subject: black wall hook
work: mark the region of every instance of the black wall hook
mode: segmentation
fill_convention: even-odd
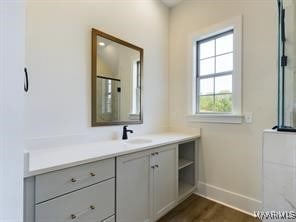
[[[28,92],[29,88],[29,83],[27,69],[28,68],[24,68],[25,75],[24,90],[26,92]]]

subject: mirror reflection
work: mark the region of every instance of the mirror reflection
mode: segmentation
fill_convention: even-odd
[[[138,47],[97,30],[93,30],[93,51],[92,55],[93,67],[93,87],[93,109],[92,120],[93,126],[102,125],[107,125],[132,124],[142,123],[141,102],[141,81],[142,59],[143,50]]]

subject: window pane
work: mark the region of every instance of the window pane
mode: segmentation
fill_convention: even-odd
[[[215,94],[224,93],[232,93],[232,75],[226,75],[228,76],[224,76],[216,77],[215,80]]]
[[[217,56],[216,59],[216,73],[224,72],[228,71],[232,71],[233,69],[233,53],[230,53],[225,55],[219,56]]]
[[[201,79],[200,82],[200,95],[202,95],[215,94],[213,93],[214,89],[214,78],[208,78],[206,79]]]
[[[233,50],[233,33],[231,34],[229,34],[225,36],[221,37],[217,39],[216,40],[216,55],[224,54],[225,53],[232,52]]]
[[[215,40],[213,40],[211,41],[205,42],[200,44],[199,47],[199,53],[200,51],[199,59],[207,58],[209,57],[213,57],[215,54],[215,48],[214,43],[215,45]]]
[[[208,96],[200,96],[199,103],[199,112],[213,112],[214,104],[214,96],[212,95]]]
[[[232,94],[229,94],[225,95],[216,95],[215,98],[214,111],[217,112],[231,112],[232,110]]]
[[[200,68],[199,72],[200,76],[204,75],[213,74],[215,71],[214,58],[208,58],[210,59],[205,59],[200,61],[199,64],[199,70]]]

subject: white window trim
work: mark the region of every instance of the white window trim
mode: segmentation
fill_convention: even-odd
[[[242,60],[242,23],[243,19],[241,15],[230,19],[226,21],[219,23],[200,31],[190,34],[188,44],[188,64],[188,87],[188,111],[187,120],[190,121],[218,123],[242,123],[243,118],[242,111],[242,70],[241,66]],[[228,31],[234,29],[234,38],[233,53],[234,53],[232,81],[233,87],[233,109],[232,113],[225,113],[227,114],[219,113],[196,113],[196,104],[197,100],[196,95],[196,42],[202,39]]]

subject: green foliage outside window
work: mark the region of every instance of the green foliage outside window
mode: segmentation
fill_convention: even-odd
[[[200,96],[200,112],[222,112],[227,113],[232,111],[232,94],[229,94],[228,90],[226,93],[226,91],[224,92],[219,92],[224,94]]]

